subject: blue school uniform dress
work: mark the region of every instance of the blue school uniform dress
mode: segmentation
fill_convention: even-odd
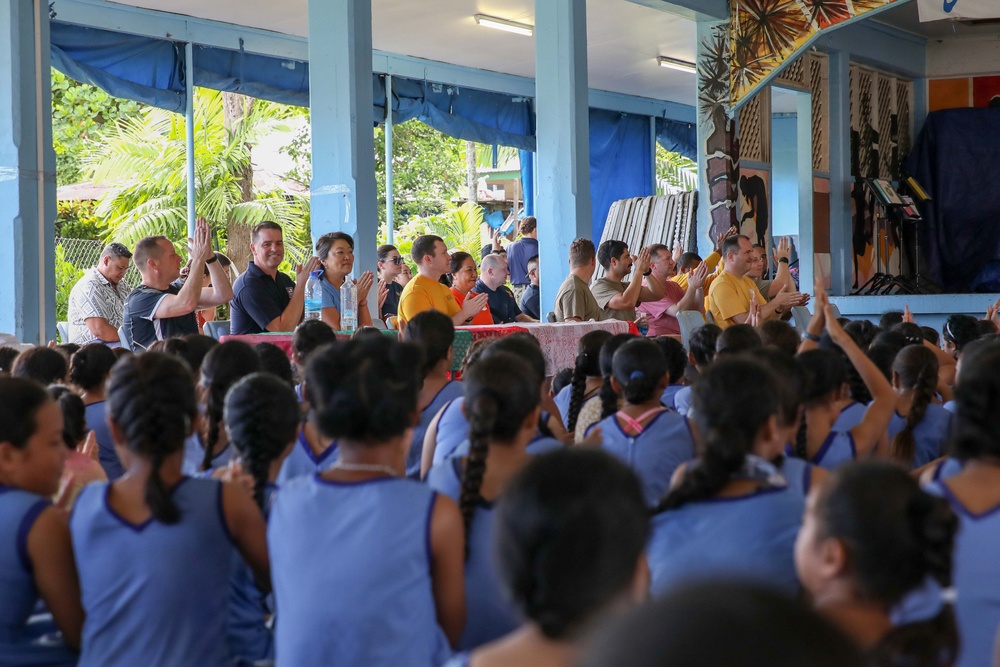
[[[231,660],[236,664],[253,663],[274,659],[274,641],[273,632],[266,625],[267,615],[273,612],[269,596],[260,591],[255,582],[253,572],[243,559],[239,552],[234,550],[232,557],[232,567],[230,575],[230,592],[228,646]],[[265,490],[264,505],[264,516],[268,515],[270,506],[278,489],[276,485],[268,484]]]
[[[207,476],[211,471],[221,467],[226,467],[233,457],[233,446],[229,444],[211,460],[208,470],[203,472],[201,468],[205,452],[203,442],[200,434],[196,432],[184,440],[184,457],[182,465],[182,474],[189,476]]]
[[[139,524],[131,524],[115,512],[108,503],[109,483],[95,483],[84,487],[77,499],[69,522],[79,575],[85,617],[80,662],[81,667],[146,667],[184,665],[225,665],[228,659],[227,636],[230,573],[234,548],[223,516],[223,485],[216,480],[184,477],[171,491],[171,498],[181,512],[179,523],[168,525],[151,518]]]
[[[672,475],[681,464],[694,458],[695,454],[693,439],[686,419],[671,410],[661,410],[635,435],[626,432],[619,422],[618,413],[610,416],[588,429],[588,434],[596,426],[602,427],[603,449],[620,459],[635,471],[640,478],[647,503],[652,507],[661,500],[669,488]]]
[[[942,447],[950,434],[952,414],[941,406],[931,403],[927,407],[924,419],[916,425],[913,431],[915,446],[912,468],[918,468],[942,456]],[[890,444],[895,437],[905,426],[905,418],[895,411],[888,425],[888,437]]]
[[[791,456],[787,456],[783,458],[780,466],[778,466],[788,485],[788,488],[800,494],[804,498],[808,495],[811,485],[813,470],[816,466],[804,460]]]
[[[863,419],[868,406],[859,402],[853,402],[842,408],[840,414],[833,424],[831,430],[837,432],[845,432],[849,431],[859,424]]]
[[[516,608],[506,600],[502,592],[494,557],[493,528],[495,513],[493,504],[482,500],[476,508],[468,539],[469,543],[469,556],[465,563],[466,623],[462,636],[457,646],[458,650],[468,651],[506,635],[518,627],[519,621]],[[433,489],[459,502],[461,491],[462,460],[456,457],[432,468],[427,477],[427,483]]]
[[[0,664],[12,667],[63,665],[76,665],[77,656],[62,644],[47,645],[34,641],[37,637],[29,626],[29,620],[39,601],[39,594],[34,581],[27,546],[29,532],[41,513],[51,505],[49,499],[18,489],[0,485],[0,601]]]
[[[676,410],[675,397],[681,390],[685,389],[685,385],[672,384],[667,386],[662,395],[661,402],[664,406],[674,410]]]
[[[568,413],[572,395],[572,384],[568,384],[559,391],[553,398],[554,404],[558,407],[563,424],[565,425],[568,418]]]
[[[534,455],[539,455],[562,448],[564,446],[562,442],[557,439],[538,434],[527,444],[526,449],[527,453]],[[468,456],[470,443],[467,438],[457,447],[447,459],[440,464],[435,464],[436,467],[460,457]]]
[[[438,625],[432,587],[430,522],[437,494],[427,486],[411,480],[388,477],[350,483],[326,481],[318,476],[300,477],[283,486],[272,508],[267,530],[278,619],[275,627],[277,667],[311,665],[419,666],[437,667],[451,655],[446,638]]]
[[[943,482],[935,482],[927,486],[927,492],[935,493],[947,499],[960,520],[953,558],[953,585],[957,594],[955,608],[961,643],[960,652],[956,667],[983,667],[991,664],[1000,624],[1000,513],[1000,505],[979,513],[969,511]]]
[[[117,455],[106,419],[106,401],[100,401],[86,405],[85,414],[87,427],[95,432],[99,453],[99,462],[109,481],[113,481],[124,474],[124,469]]]
[[[746,579],[772,587],[789,595],[796,595],[800,589],[794,565],[794,544],[801,525],[805,501],[801,494],[786,486],[761,487],[752,494],[736,497],[718,497],[687,503],[678,508],[657,513],[653,518],[648,557],[652,579],[651,589],[654,594],[661,594],[673,586],[697,579],[722,577]]]
[[[413,428],[413,436],[407,458],[406,466],[407,476],[413,478],[419,478],[424,437],[428,428],[436,415],[445,405],[463,396],[463,385],[457,381],[449,381],[439,391],[431,401],[421,412],[419,423]],[[440,433],[440,421],[438,431]]]
[[[338,448],[336,441],[332,441],[324,451],[318,455],[315,454],[307,439],[303,428],[299,433],[297,440],[289,454],[283,461],[275,483],[280,486],[297,477],[314,474],[326,470],[336,462],[337,458],[336,453]]]
[[[833,470],[845,463],[856,459],[856,450],[853,436],[849,431],[841,432],[831,430],[821,447],[809,461],[813,464],[827,470]]]
[[[674,407],[679,414],[686,417],[689,416],[689,412],[691,407],[693,388],[692,386],[685,386],[678,390],[674,395]]]
[[[454,455],[461,444],[467,442],[469,427],[463,412],[464,397],[460,396],[446,405],[437,426],[433,461],[433,465],[437,465]]]
[[[961,472],[963,465],[961,461],[952,457],[948,457],[938,464],[933,473],[932,478],[935,481],[943,480],[951,477]]]

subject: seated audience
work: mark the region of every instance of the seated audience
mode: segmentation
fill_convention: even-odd
[[[667,368],[667,375],[668,383],[660,398],[662,405],[675,411],[675,395],[685,387],[684,376],[688,363],[688,354],[681,342],[675,338],[662,336],[653,339],[665,357]]]
[[[763,346],[778,349],[792,357],[796,354],[800,341],[800,336],[793,326],[780,320],[769,320],[762,323],[757,329]]]
[[[539,286],[540,278],[539,257],[536,255],[528,259],[527,265],[528,271],[527,275],[528,283],[522,291],[519,301],[521,312],[530,318],[537,321],[541,320],[540,305],[540,290]]]
[[[490,309],[495,324],[507,324],[515,322],[529,322],[534,320],[521,312],[514,294],[505,284],[509,275],[506,258],[502,254],[493,253],[484,258],[481,265],[482,273],[475,285],[475,292],[487,295]]]
[[[137,243],[133,260],[143,280],[129,295],[125,302],[123,329],[128,347],[134,350],[147,350],[155,341],[191,334],[198,334],[198,325],[195,311],[216,306],[229,301],[233,294],[226,272],[216,260],[207,223],[199,218],[191,248],[192,271],[182,288],[171,285],[179,276],[181,259],[170,240],[163,236],[146,237]],[[206,263],[212,276],[213,287],[203,289],[202,283]]]
[[[452,318],[453,323],[457,326],[469,324],[474,316],[488,303],[488,296],[484,294],[470,296],[460,305],[448,287],[441,283],[441,277],[450,270],[450,259],[446,245],[440,237],[432,235],[423,235],[414,240],[411,252],[412,257],[417,266],[418,275],[407,283],[400,296],[399,313],[399,328],[403,329],[408,321],[420,312],[428,310],[437,310]]]
[[[889,456],[906,467],[912,469],[919,468],[941,457],[944,452],[944,445],[951,432],[951,413],[934,401],[937,390],[939,363],[933,352],[921,344],[911,344],[903,348],[896,356],[892,366],[892,385],[897,395],[895,410],[888,424]]]
[[[569,260],[570,272],[557,292],[554,309],[555,321],[584,321],[605,319],[604,312],[595,299],[589,285],[596,268],[596,252],[592,241],[581,237],[571,243],[569,251]]]
[[[380,304],[380,317],[384,320],[398,315],[398,306],[403,287],[397,280],[405,266],[405,261],[400,255],[396,247],[385,243],[377,249],[377,258]],[[384,299],[380,299],[384,288],[385,292]]]
[[[83,347],[72,359],[69,374],[69,381],[79,391],[85,407],[85,415],[88,428],[94,431],[99,451],[99,462],[109,480],[115,480],[124,473],[124,468],[118,456],[113,438],[107,422],[106,384],[111,371],[117,360],[113,352],[103,344],[93,343]]]
[[[124,280],[132,254],[124,244],[114,242],[105,246],[96,266],[90,268],[73,287],[69,296],[67,316],[69,328],[69,342],[84,345],[92,342],[119,343],[118,329],[122,326],[124,305],[131,288]]]
[[[554,400],[568,432],[574,433],[581,408],[586,401],[597,395],[604,383],[599,364],[601,347],[612,337],[612,333],[602,330],[596,330],[585,333],[578,342],[577,351],[570,384],[555,395]]]
[[[86,417],[86,410],[81,398],[65,385],[50,385],[48,389],[49,394],[59,407],[62,414],[63,432],[63,442],[69,451],[69,455],[64,464],[57,504],[61,507],[70,511],[80,490],[87,484],[108,479],[99,462],[97,453],[98,447],[94,433],[89,427]]]
[[[473,297],[478,293],[474,290],[477,284],[479,276],[475,260],[470,254],[462,251],[456,251],[450,255],[449,272],[445,277],[449,282],[450,290],[459,306],[463,305],[466,297],[471,293]],[[476,325],[494,325],[494,319],[489,306],[487,294],[487,303],[473,317],[469,324]]]
[[[718,326],[711,324],[706,324],[695,331],[691,336],[689,343],[689,361],[691,365],[700,376],[715,359],[717,342],[722,331]],[[688,416],[693,388],[690,384],[674,393],[674,408],[683,416]]]
[[[306,264],[297,268],[295,281],[278,270],[285,257],[283,232],[280,226],[270,220],[256,224],[251,233],[251,252],[254,259],[235,282],[230,308],[231,318],[230,330],[233,335],[256,334],[266,332],[291,332],[303,318],[305,286],[312,272],[321,268],[318,258],[310,257]]]
[[[959,359],[965,346],[979,338],[979,333],[977,321],[974,317],[963,314],[953,314],[948,317],[942,330],[943,349],[953,357]]]
[[[704,280],[707,274],[707,267],[702,263],[691,272],[685,289],[670,278],[675,274],[675,264],[668,248],[662,244],[655,244],[649,248],[651,275],[662,285],[663,297],[657,300],[641,302],[636,310],[648,314],[649,328],[647,336],[680,335],[680,328],[677,318],[678,312],[686,310],[695,310],[703,313],[705,296],[703,289]]]
[[[31,379],[45,386],[52,384],[63,384],[67,381],[68,365],[66,357],[55,349],[44,347],[34,347],[21,352],[14,361],[11,371],[12,377],[17,377]]]
[[[748,237],[741,235],[729,236],[723,243],[724,268],[712,284],[708,294],[709,307],[716,324],[724,329],[736,323],[746,323],[750,316],[751,303],[759,305],[759,317],[760,321],[776,318],[793,306],[805,303],[803,296],[784,287],[767,303],[753,280],[747,275],[752,267],[757,255]]]
[[[609,240],[602,243],[597,252],[597,258],[606,273],[591,285],[591,291],[598,304],[604,310],[604,318],[631,321],[636,320],[636,308],[640,303],[656,301],[664,297],[663,284],[656,275],[650,272],[651,253],[649,248],[642,248],[634,258],[629,252],[627,244],[616,240]],[[631,272],[634,264],[636,271],[631,282],[625,280]]]
[[[619,348],[637,336],[631,334],[617,334],[607,339],[602,346],[598,358],[599,369],[603,380],[597,395],[585,400],[580,408],[573,434],[575,442],[583,442],[594,424],[613,415],[619,409],[620,401],[613,384],[613,357]]]
[[[735,324],[721,331],[716,342],[716,358],[743,353],[762,347],[762,341],[757,329],[747,324]]]
[[[330,663],[371,667],[405,665],[434,667],[443,663],[450,654],[449,644],[459,641],[465,621],[462,518],[454,501],[405,476],[406,456],[411,442],[409,428],[418,406],[420,352],[412,344],[396,342],[383,336],[334,344],[317,351],[308,363],[307,384],[315,419],[325,437],[339,441],[337,462],[327,470],[284,486],[272,506],[267,537],[273,564],[275,601],[282,620],[276,625],[276,663],[279,667]]]
[[[589,655],[585,645],[592,632],[606,620],[645,600],[649,574],[643,553],[650,528],[635,475],[611,457],[598,451],[568,450],[539,457],[518,472],[502,494],[494,513],[496,558],[500,585],[519,610],[524,623],[511,633],[472,652],[456,656],[447,667],[488,667],[496,665],[521,665],[527,667],[571,667]]]
[[[316,256],[322,268],[314,273],[321,280],[322,294],[322,303],[321,320],[336,331],[341,330],[340,307],[340,290],[354,268],[354,239],[344,232],[334,232],[321,235],[315,244]],[[357,297],[356,328],[373,325],[367,299],[374,279],[372,271],[365,271],[355,282],[357,289]]]
[[[520,238],[512,243],[507,248],[507,257],[510,274],[511,289],[517,303],[523,303],[523,295],[528,289],[531,283],[530,276],[530,263],[532,258],[538,258],[539,248],[537,238],[537,222],[535,216],[526,216],[519,221],[518,226]],[[524,313],[538,320],[537,310],[535,315]]]
[[[20,352],[19,348],[4,345],[0,347],[0,377],[7,376],[11,374],[13,364]]]
[[[295,387],[295,382],[291,363],[288,356],[283,349],[273,343],[265,342],[254,344],[254,349],[260,360],[261,371],[269,373],[284,381],[291,387]]]

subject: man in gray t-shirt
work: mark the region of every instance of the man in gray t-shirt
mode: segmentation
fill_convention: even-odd
[[[607,240],[598,248],[597,259],[605,270],[605,276],[595,281],[591,286],[591,291],[598,304],[604,311],[605,319],[615,319],[633,322],[636,318],[636,306],[643,301],[657,301],[663,297],[663,284],[649,271],[651,256],[649,248],[643,248],[635,258],[629,254],[628,246],[623,241]],[[631,282],[623,281],[632,271],[633,265],[636,269]],[[647,276],[647,285],[643,285],[642,276]]]

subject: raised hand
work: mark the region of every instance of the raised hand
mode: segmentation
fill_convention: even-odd
[[[772,258],[776,266],[779,262],[779,260],[783,258],[787,260],[790,258],[791,250],[791,246],[788,237],[781,237],[777,246],[773,249]]]
[[[374,282],[374,275],[371,271],[367,271],[361,274],[360,278],[354,281],[357,288],[357,295],[358,303],[361,304],[366,303],[367,296]]]
[[[474,294],[470,292],[466,297],[461,308],[460,314],[465,315],[466,320],[473,318],[477,314],[485,307],[488,301],[488,295],[484,294]]]
[[[381,313],[381,311],[387,298],[389,292],[387,284],[383,279],[379,279],[377,287],[378,293],[378,297],[379,309]]]
[[[649,248],[645,247],[640,250],[635,260],[635,276],[643,276],[650,267],[651,259],[651,253]]]
[[[758,301],[756,292],[751,293],[749,317],[747,323],[751,326],[756,328],[760,323],[760,302]]]
[[[196,222],[194,237],[189,239],[189,252],[192,263],[203,263],[213,256],[214,252],[211,243],[211,234],[207,222],[204,218],[198,218]]]
[[[839,346],[843,346],[846,341],[853,341],[840,324],[837,319],[832,313],[828,302],[824,308],[826,330],[830,335],[833,342]]]
[[[707,277],[708,273],[708,268],[705,262],[703,261],[689,274],[689,285],[694,287],[696,290],[702,288]]]
[[[738,234],[738,230],[737,226],[733,225],[726,231],[718,235],[717,240],[716,247],[716,251],[721,253],[722,245],[726,238]]]
[[[681,256],[684,252],[682,244],[678,242],[675,245],[672,254],[672,258],[675,263],[679,260]]]
[[[296,279],[296,283],[302,282],[304,284],[308,279],[311,273],[321,268],[320,260],[317,257],[313,256],[303,265],[295,267]]]
[[[99,448],[96,434],[94,430],[90,430],[84,442],[77,447],[77,451],[83,454],[95,462],[99,461]]]

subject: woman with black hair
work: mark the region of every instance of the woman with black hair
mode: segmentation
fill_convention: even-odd
[[[801,494],[794,491],[771,461],[784,447],[785,431],[778,426],[779,404],[777,382],[765,366],[747,357],[736,356],[715,361],[694,385],[692,417],[699,442],[700,460],[688,467],[679,483],[674,486],[655,510],[649,556],[653,592],[659,594],[673,586],[696,577],[723,576],[762,582],[791,595],[797,594],[799,586],[794,570],[793,545],[801,523],[804,500]]]
[[[463,305],[465,298],[471,294],[475,297],[476,293],[472,291],[476,284],[479,275],[475,259],[468,252],[458,251],[451,254],[449,260],[449,272],[442,276],[442,282],[448,285],[459,306]],[[470,321],[466,322],[467,325],[494,325],[494,320],[488,302]]]
[[[63,442],[70,452],[64,465],[60,489],[56,502],[60,507],[70,510],[81,487],[92,482],[107,481],[107,477],[98,461],[98,446],[94,432],[88,429],[85,406],[81,398],[65,385],[49,385],[48,392],[59,407],[63,418]]]
[[[102,343],[92,343],[82,347],[73,357],[70,364],[69,381],[77,388],[86,407],[85,411],[86,421],[90,429],[94,431],[99,449],[99,461],[108,479],[115,480],[125,471],[115,450],[114,443],[107,425],[105,386],[111,371],[117,360],[113,351]]]
[[[619,458],[639,475],[647,503],[651,506],[656,506],[670,486],[670,482],[675,470],[695,455],[694,443],[686,419],[661,404],[661,398],[669,380],[666,359],[655,342],[641,337],[626,342],[614,353],[612,383],[615,393],[623,398],[622,406],[615,413],[595,425],[601,429],[604,450]]]
[[[322,267],[312,275],[320,280],[322,291],[322,303],[321,320],[335,331],[342,329],[340,311],[340,289],[354,269],[354,238],[343,232],[331,232],[318,237],[314,251]],[[374,281],[374,274],[370,271],[365,271],[354,282],[357,288],[357,297],[356,328],[372,325],[371,314],[368,308],[367,299]]]
[[[597,394],[604,382],[600,370],[599,360],[601,347],[612,337],[612,333],[602,330],[596,330],[584,334],[579,341],[570,385],[559,392],[554,399],[566,428],[569,433],[574,433],[580,410],[584,403]]]
[[[233,456],[223,418],[223,411],[226,392],[240,379],[260,370],[260,359],[252,347],[240,341],[228,341],[213,348],[202,363],[198,394],[204,409],[204,416],[199,430],[185,441],[185,448],[183,472],[188,475],[215,470],[227,466]]]
[[[453,359],[454,325],[450,317],[438,311],[429,310],[417,314],[408,323],[402,334],[402,340],[415,344],[422,351],[422,384],[418,398],[419,420],[413,429],[411,446],[407,456],[407,476],[419,479],[425,434],[431,422],[442,408],[462,395],[462,383],[450,379],[449,375]]]
[[[689,350],[689,361],[698,373],[704,372],[715,358],[717,341],[722,331],[717,325],[707,324],[698,329],[692,334],[688,344]],[[690,384],[677,392],[674,396],[674,407],[681,416],[687,416],[690,408],[693,389]]]
[[[264,589],[270,588],[269,566],[264,522],[260,511],[243,489],[217,480],[185,477],[181,471],[185,438],[192,432],[199,412],[190,373],[183,362],[155,351],[122,359],[113,370],[107,387],[110,428],[117,445],[129,450],[127,473],[113,483],[85,486],[76,501],[70,525],[86,615],[80,665],[110,667],[144,665],[221,665],[227,663],[228,579],[234,544]]]
[[[816,608],[838,626],[870,656],[871,664],[880,667],[911,665],[926,667],[948,667],[955,664],[959,643],[952,603],[945,601],[937,615],[927,620],[898,624],[892,617],[892,610],[910,593],[920,590],[928,577],[949,592],[952,581],[952,554],[958,521],[945,500],[920,490],[918,483],[899,467],[887,463],[869,462],[849,465],[836,471],[810,493],[803,525],[796,544],[795,555],[797,571]],[[965,662],[982,666],[989,662]]]
[[[585,401],[580,410],[573,433],[575,442],[581,442],[585,440],[591,427],[598,422],[614,414],[619,408],[620,398],[612,385],[613,369],[613,358],[616,351],[623,345],[637,336],[633,334],[615,334],[602,345],[598,359],[602,382],[598,393]]]
[[[513,601],[524,620],[519,629],[468,654],[457,655],[446,667],[487,667],[513,665],[528,667],[571,667],[586,655],[585,644],[592,632],[606,618],[642,602],[648,594],[648,570],[643,553],[649,533],[649,522],[639,482],[629,469],[605,453],[581,448],[558,451],[538,457],[513,477],[497,504],[494,529],[499,577],[507,598]]]
[[[952,314],[947,319],[942,330],[943,349],[956,359],[960,358],[965,346],[979,338],[980,334],[976,318],[965,314]]]
[[[526,446],[536,436],[541,404],[532,370],[525,362],[509,352],[500,352],[486,357],[473,366],[463,380],[464,395],[463,410],[469,425],[469,447],[466,456],[455,456],[432,468],[427,476],[428,486],[458,502],[465,526],[466,540],[465,582],[467,621],[457,649],[467,651],[507,634],[518,625],[517,613],[500,593],[494,560],[495,547],[493,539],[494,505],[515,474],[532,459]]]
[[[895,358],[892,368],[892,385],[898,397],[895,411],[888,425],[889,456],[910,469],[919,468],[940,457],[945,443],[951,431],[951,413],[935,402],[939,365],[935,354],[921,344],[912,344],[903,348]]]
[[[238,381],[226,394],[223,414],[226,431],[236,451],[238,463],[253,479],[253,498],[266,519],[277,489],[276,480],[283,461],[294,444],[300,426],[297,399],[290,385],[267,373],[254,373]],[[267,596],[255,584],[252,572],[239,556],[234,555],[230,581],[230,609],[228,642],[231,661],[239,664],[274,660],[274,638],[266,618],[275,611],[269,607]]]
[[[461,514],[452,500],[405,476],[406,456],[411,443],[410,430],[417,419],[421,353],[415,346],[381,337],[359,339],[324,347],[311,357],[307,371],[307,385],[316,423],[324,437],[338,440],[338,459],[329,469],[282,486],[270,512],[268,540],[274,565],[275,601],[280,616],[275,635],[278,667],[319,664],[437,666],[449,656],[449,642],[458,642],[465,620],[462,558],[464,543]]]
[[[13,667],[41,665],[75,665],[84,616],[80,600],[80,589],[72,552],[66,514],[52,505],[51,499],[58,491],[64,464],[70,453],[63,440],[63,425],[60,409],[41,385],[28,379],[0,377],[0,542],[5,546],[0,553],[0,661]],[[41,600],[50,612],[65,644],[36,642],[28,621]]]

